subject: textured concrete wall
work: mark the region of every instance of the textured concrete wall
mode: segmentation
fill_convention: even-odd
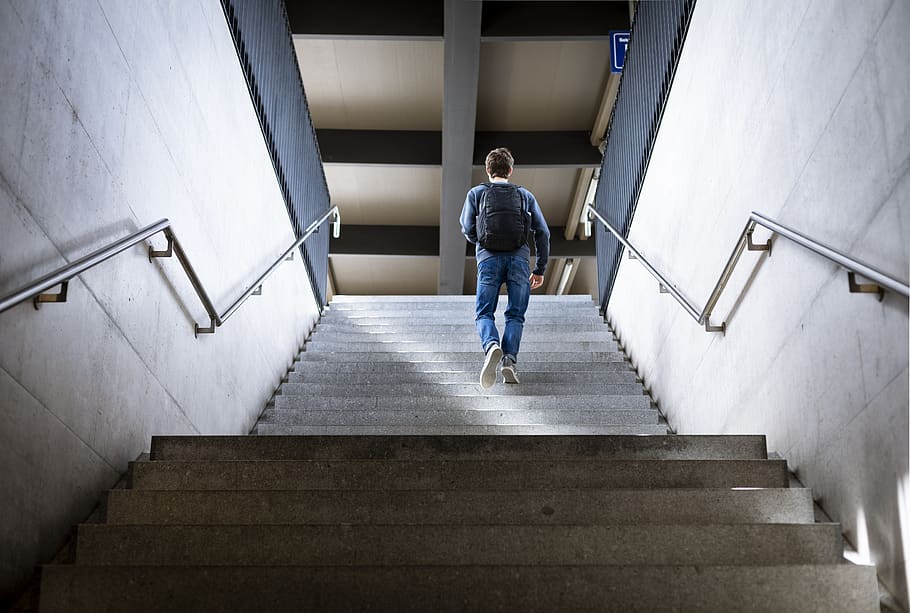
[[[906,282],[910,272],[910,4],[905,0],[773,0],[699,0],[631,232],[631,239],[700,309],[705,303],[751,210],[762,212],[876,266]],[[876,564],[882,581],[907,605],[907,551],[910,546],[910,485],[908,475],[908,301],[890,293],[880,304],[873,296],[848,294],[846,274],[829,262],[778,237],[770,258],[748,252],[713,319],[728,322],[727,335],[704,333],[635,260],[623,262],[607,314],[671,423],[680,433],[767,433],[770,447],[784,455],[829,514],[841,523],[862,559]]]
[[[0,0],[0,295],[144,225],[168,216],[218,309],[224,309],[294,238],[218,0],[85,0],[62,2]],[[281,267],[271,281],[213,336],[193,337],[193,322],[207,323],[204,311],[175,259],[148,262],[144,246],[138,246],[70,283],[68,304],[44,306],[39,313],[26,303],[0,315],[0,591],[4,598],[32,572],[33,565],[55,553],[71,525],[85,518],[105,490],[117,481],[129,461],[148,448],[150,435],[170,433],[244,433],[252,426],[316,318],[317,309],[299,257]]]

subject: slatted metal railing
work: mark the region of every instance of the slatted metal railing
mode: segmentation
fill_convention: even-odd
[[[656,137],[696,0],[667,0],[658,2],[638,2],[630,42],[615,104],[608,129],[600,177],[595,198],[595,209],[627,238]],[[623,245],[601,225],[596,225],[596,243],[600,309],[606,311],[621,259]]]
[[[309,223],[330,208],[330,198],[303,84],[299,71],[284,0],[221,0],[227,20],[281,190],[297,237],[302,237]],[[329,231],[317,232],[299,247],[318,304],[325,305],[328,268]]]

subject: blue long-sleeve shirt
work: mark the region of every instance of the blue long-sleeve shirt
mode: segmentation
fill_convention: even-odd
[[[530,261],[530,247],[526,244],[512,252],[491,252],[483,248],[478,242],[476,231],[476,222],[478,203],[483,192],[487,189],[485,185],[478,185],[468,191],[461,215],[460,220],[462,232],[467,240],[476,246],[476,258],[479,263],[491,257],[500,255],[523,256]],[[533,271],[534,275],[544,275],[549,257],[549,245],[550,233],[537,201],[531,192],[524,188],[519,186],[524,198],[531,216],[531,228],[536,251],[536,265]]]

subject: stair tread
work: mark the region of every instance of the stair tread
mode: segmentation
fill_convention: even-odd
[[[567,457],[645,459],[767,459],[765,436],[761,435],[573,436],[540,436],[534,437],[499,435],[442,437],[432,436],[352,436],[308,437],[278,436],[256,437],[223,435],[219,436],[156,436],[152,438],[151,455],[152,460],[183,459],[237,459],[238,454],[247,459],[409,459],[435,457],[487,458],[493,457],[520,459],[536,456],[552,459]]]
[[[288,435],[307,436],[321,435],[326,436],[361,435],[367,436],[378,435],[408,435],[465,436],[494,434],[499,435],[522,435],[531,436],[560,435],[568,436],[579,435],[661,435],[668,434],[666,424],[606,425],[599,424],[579,425],[550,424],[536,425],[460,425],[456,426],[411,424],[403,426],[362,426],[301,426],[261,423],[256,426],[256,434],[263,436]]]
[[[108,494],[107,521],[112,524],[234,524],[247,522],[251,517],[264,524],[278,523],[455,524],[495,523],[500,524],[574,524],[599,525],[713,523],[814,523],[812,493],[805,489],[774,488],[747,490],[734,490],[722,488],[637,489],[487,490],[284,490],[262,491],[228,490],[113,490]]]
[[[271,409],[264,412],[260,417],[259,424],[319,425],[367,425],[390,426],[425,424],[430,425],[484,425],[495,426],[518,425],[624,425],[659,424],[659,415],[657,411],[648,409],[575,410],[571,409],[540,411],[519,410],[503,411],[491,410],[487,411],[440,409],[424,409],[419,411],[376,408],[365,410],[320,410],[316,411]]]
[[[275,397],[275,407],[279,409],[321,410],[340,410],[344,409],[359,410],[372,409],[425,410],[430,408],[445,409],[457,409],[467,411],[548,410],[564,409],[648,409],[652,406],[650,398],[640,393],[634,394],[610,395],[536,396],[479,394],[458,396],[400,396],[388,395],[317,397],[303,395],[283,394]]]
[[[302,382],[290,381],[281,385],[281,395],[308,395],[325,397],[406,395],[411,396],[498,396],[502,395],[515,396],[559,396],[563,398],[573,396],[591,396],[602,394],[606,396],[643,394],[643,386],[637,382],[615,383],[541,383],[533,381],[533,377],[526,377],[519,371],[522,382],[516,385],[502,383],[485,389],[477,382],[418,382],[366,383],[353,378],[344,385],[329,383]]]
[[[473,360],[467,361],[435,360],[391,361],[381,362],[357,360],[330,361],[313,359],[295,362],[290,373],[316,372],[364,372],[368,371],[395,372],[470,372],[476,375],[479,371],[482,360],[476,355]],[[634,372],[630,363],[624,359],[615,361],[559,362],[522,359],[519,363],[520,372],[584,372],[589,373],[612,372]]]
[[[77,539],[77,563],[105,564],[297,564],[389,565],[412,564],[480,565],[593,564],[698,564],[751,565],[793,563],[837,563],[843,558],[838,524],[743,524],[549,525],[465,525],[339,524],[143,525],[80,524]]]
[[[345,611],[366,609],[422,612],[480,610],[536,612],[590,610],[592,606],[605,611],[738,611],[746,613],[774,613],[799,610],[832,613],[879,613],[878,597],[874,566],[832,565],[722,566],[689,564],[672,566],[471,566],[348,567],[304,566],[258,567],[204,566],[45,566],[42,573],[47,589],[42,595],[42,608],[72,611],[124,610],[139,612],[181,609],[185,611],[263,611],[263,606],[274,611]]]
[[[391,489],[539,489],[547,484],[561,488],[604,487],[788,487],[789,481],[785,461],[774,460],[469,460],[286,460],[232,461],[145,461],[132,463],[132,487],[147,489],[373,489],[380,483]]]

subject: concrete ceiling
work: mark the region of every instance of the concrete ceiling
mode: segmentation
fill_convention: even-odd
[[[548,41],[484,42],[481,46],[481,59],[478,95],[477,130],[585,130],[590,131],[599,107],[606,80],[609,75],[609,42],[605,40],[590,41]]]
[[[312,117],[316,128],[406,130],[441,130],[443,95],[443,41],[313,39],[295,38],[294,43]]]
[[[441,187],[441,166],[372,166],[352,164],[326,164],[324,168],[333,204],[338,205],[342,215],[343,224],[366,225],[402,225],[439,226],[439,198]]]
[[[410,145],[414,137],[431,150],[453,134],[443,129],[446,66],[443,0],[422,3],[419,16],[408,2],[371,3],[367,1],[320,6],[302,0],[287,0],[296,53],[316,131],[335,130],[348,144],[348,152],[328,152],[329,140],[323,146],[326,176],[333,203],[341,209],[343,225],[374,226],[379,234],[384,226],[424,227],[435,239],[457,227],[457,215],[450,202],[444,219],[440,220],[443,174],[439,156],[425,156]],[[517,145],[513,181],[533,191],[551,228],[569,226],[566,238],[577,239],[574,222],[597,156],[580,150],[581,157],[561,154],[579,144],[560,145],[560,132],[587,134],[576,142],[593,152],[605,129],[617,79],[610,76],[608,30],[628,27],[628,15],[616,10],[617,2],[488,2],[483,3],[474,129],[508,146],[511,132],[551,133],[527,136],[536,142],[524,146],[524,165]],[[333,253],[330,246],[330,284],[335,294],[435,294],[441,286],[440,275],[445,274],[438,255],[387,255],[381,245],[371,254]],[[566,292],[591,293],[594,289],[591,261],[576,257]],[[476,277],[473,258],[465,258],[463,279],[457,281],[465,293],[473,293]],[[487,179],[476,154],[469,184],[458,187],[459,194]],[[566,259],[552,257],[548,276],[561,274]],[[419,131],[381,134],[379,151],[366,141],[378,131]],[[559,279],[549,279],[544,289],[555,294]],[[396,144],[406,152],[384,151]],[[587,161],[561,163],[562,158]],[[371,152],[358,158],[358,149]]]

